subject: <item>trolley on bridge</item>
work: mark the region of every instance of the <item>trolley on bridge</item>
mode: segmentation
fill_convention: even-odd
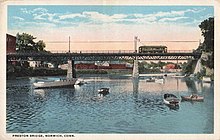
[[[167,47],[165,46],[140,46],[139,49],[139,53],[167,53]]]

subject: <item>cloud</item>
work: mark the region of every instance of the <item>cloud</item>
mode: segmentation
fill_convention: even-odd
[[[32,10],[32,13],[47,13],[49,11],[45,8],[36,8]]]
[[[33,17],[29,17],[27,21],[26,18],[20,18],[20,20],[17,16],[17,21],[22,21],[33,22],[37,23],[34,25],[39,25],[40,23],[44,24],[48,23],[58,27],[73,27],[79,26],[84,24],[88,26],[89,25],[96,25],[113,24],[128,25],[135,24],[139,25],[160,24],[165,24],[173,22],[176,24],[190,26],[195,24],[187,23],[191,21],[189,20],[183,20],[186,19],[190,19],[189,15],[185,14],[188,13],[198,13],[205,10],[205,8],[201,9],[202,8],[194,8],[183,10],[175,10],[164,12],[165,11],[160,11],[152,13],[145,14],[141,13],[131,13],[127,14],[123,13],[119,13],[111,14],[103,13],[93,10],[95,11],[85,11],[77,13],[60,13],[52,12],[45,8],[37,8],[33,9],[21,8],[21,12],[31,15]],[[194,18],[197,19],[202,17],[198,17]],[[30,24],[27,25],[31,26]]]
[[[80,14],[67,14],[63,15],[59,16],[59,17],[61,20],[66,19],[72,19],[78,17],[84,17],[85,18],[87,16]]]
[[[19,10],[23,13],[32,15],[34,20],[45,20],[54,21],[53,18],[53,16],[57,15],[55,14],[47,12],[49,11],[45,8],[37,8],[28,10],[27,8],[22,8]]]
[[[13,20],[14,19],[17,21],[24,21],[24,18],[19,17],[17,16],[13,16]]]
[[[82,15],[84,15],[89,19],[96,22],[106,22],[104,23],[109,22],[113,22],[112,18],[111,17],[111,16],[97,12],[90,11],[86,11],[82,13],[84,14]]]
[[[195,8],[193,9],[189,9],[188,12],[199,13],[207,9],[205,8],[199,9]]]
[[[31,10],[27,10],[27,8],[21,8],[20,10],[22,13],[29,14],[31,13]]]
[[[28,10],[27,8],[20,8],[20,11],[23,13],[28,14],[41,13],[46,13],[49,11],[45,8],[37,8]]]
[[[109,15],[101,13],[94,11],[85,11],[82,13],[75,13],[60,15],[59,17],[60,21],[67,19],[72,19],[81,18],[81,22],[89,21],[94,23],[110,23],[119,21],[123,21],[121,20],[127,17],[127,15],[123,14],[117,14]]]
[[[146,17],[140,13],[139,17],[137,13],[136,15],[130,14],[117,14],[109,15],[101,13],[94,11],[85,11],[82,13],[67,14],[59,16],[59,18],[60,20],[71,19],[81,18],[81,22],[85,22],[86,21],[90,23],[91,24],[95,24],[99,23],[103,24],[108,23],[119,23],[123,24],[123,22],[142,23],[144,23],[144,21],[153,21],[156,19],[153,17]],[[128,18],[129,16],[134,18]],[[138,17],[137,19],[137,15]]]
[[[172,17],[179,16],[183,16],[186,11],[177,11],[163,12],[160,11],[160,12],[155,13],[147,15],[149,17],[158,17],[156,18],[161,17]]]
[[[188,19],[188,17],[176,17],[172,18],[163,18],[158,21],[161,22],[167,22],[171,21],[171,22],[183,19]]]

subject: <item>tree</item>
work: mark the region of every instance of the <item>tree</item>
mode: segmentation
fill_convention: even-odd
[[[202,49],[207,52],[213,52],[214,50],[214,19],[213,17],[209,17],[211,18],[207,19],[202,22],[201,23],[199,26],[200,27],[202,32],[202,36],[204,36],[203,48]]]
[[[42,40],[40,40],[36,43],[35,47],[36,47],[38,51],[46,51],[43,49],[47,46],[46,45]]]
[[[203,52],[209,52],[208,59],[207,61],[202,60],[202,65],[203,65],[212,69],[213,67],[214,69],[214,19],[215,18],[211,17],[210,18],[203,21],[199,26],[201,30],[202,34],[202,35],[204,38],[204,42],[200,44],[196,50],[196,51]],[[197,63],[192,60],[189,60],[188,63],[183,65],[183,72],[188,73],[192,73],[195,68],[196,64]],[[200,75],[204,74],[204,70],[201,74],[200,72],[199,75]]]
[[[203,62],[205,65],[206,66],[210,68],[214,68],[214,19],[215,18],[211,17],[210,18],[203,21],[199,26],[201,28],[202,34],[204,37],[204,41],[201,47],[203,51],[211,53],[211,54],[208,58],[207,62]]]
[[[164,67],[166,63],[164,62],[159,61],[158,63],[158,67],[163,68],[163,65]]]
[[[16,38],[17,38],[16,43],[16,51],[19,52],[36,52],[45,51],[44,48],[46,47],[45,43],[41,40],[36,43],[35,44],[34,39],[35,39],[37,38],[31,35],[26,33],[22,33],[22,34],[17,33]]]

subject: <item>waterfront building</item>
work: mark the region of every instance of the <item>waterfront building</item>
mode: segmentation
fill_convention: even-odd
[[[6,34],[6,53],[15,53],[16,51],[16,37],[9,34]]]
[[[86,61],[76,61],[75,64],[75,68],[78,69],[132,69],[133,65],[129,63],[122,62],[116,61],[108,62],[106,61],[102,62]],[[59,68],[63,69],[67,69],[67,64],[66,64],[59,65]]]

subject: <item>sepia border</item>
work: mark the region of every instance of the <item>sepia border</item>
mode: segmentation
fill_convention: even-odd
[[[142,140],[140,139],[166,140],[164,139],[171,140],[204,140],[202,139],[211,140],[220,140],[220,90],[218,85],[220,85],[220,72],[219,68],[220,56],[217,54],[220,53],[220,0],[159,0],[38,0],[34,1],[26,0],[0,0],[0,61],[1,59],[0,65],[1,71],[0,78],[1,82],[0,87],[0,132],[0,140],[21,139],[78,139],[92,139],[96,140],[101,139],[110,139],[108,140],[117,139],[125,139],[131,140],[135,139]],[[193,5],[214,6],[214,30],[215,28],[214,43],[215,56],[214,65],[214,82],[215,80],[214,89],[214,134],[78,134],[74,134],[73,133],[74,137],[64,138],[57,137],[47,138],[40,138],[34,137],[36,138],[24,137],[20,138],[16,137],[12,137],[11,132],[10,134],[6,133],[6,46],[6,41],[5,41],[7,30],[7,5],[61,5],[59,4],[66,5],[161,5],[159,6],[166,5],[180,6],[183,5]],[[30,136],[30,133],[26,134]]]

